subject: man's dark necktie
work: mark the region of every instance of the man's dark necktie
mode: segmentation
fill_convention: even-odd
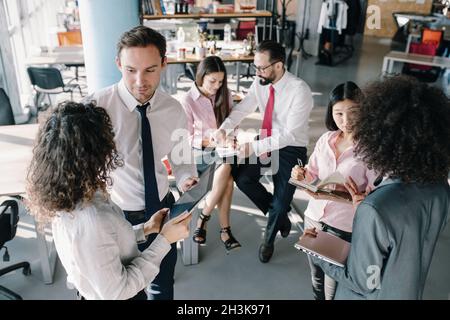
[[[145,215],[147,219],[157,211],[161,209],[161,202],[160,202],[155,171],[155,165],[152,141],[151,129],[149,121],[146,115],[146,112],[149,102],[141,106],[136,106],[141,116],[141,134],[142,142],[143,164],[144,173],[145,195],[145,203],[146,211]]]

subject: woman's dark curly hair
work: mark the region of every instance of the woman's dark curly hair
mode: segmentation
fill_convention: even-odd
[[[28,207],[38,222],[48,222],[55,216],[57,211],[73,211],[77,204],[90,202],[97,190],[106,192],[106,187],[113,183],[108,175],[110,171],[123,164],[118,154],[114,141],[114,134],[111,121],[105,110],[92,104],[84,104],[72,102],[62,102],[57,109],[51,112],[45,122],[40,126],[33,152],[33,157],[28,171],[27,180]]]
[[[413,78],[402,76],[395,76],[383,81],[378,81],[371,84],[363,91],[364,94],[357,118],[354,124],[354,137],[357,142],[356,152],[368,166],[383,175],[398,178],[405,182],[433,183],[447,180],[450,167],[450,101],[440,89],[426,85]]]

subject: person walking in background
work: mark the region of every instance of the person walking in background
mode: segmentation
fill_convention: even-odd
[[[85,105],[72,102],[68,102],[59,105],[49,116],[39,129],[27,178],[27,205],[41,227],[46,222],[52,222],[53,237],[58,255],[68,275],[68,281],[74,285],[83,299],[121,299],[146,300],[147,296],[144,289],[158,274],[161,261],[171,249],[170,244],[187,237],[190,216],[187,212],[161,226],[167,212],[167,208],[155,212],[149,220],[132,228],[131,224],[127,222],[121,209],[111,201],[107,191],[112,182],[109,176],[110,171],[122,166],[123,162],[115,145],[113,127],[109,117],[103,108],[91,104]],[[142,252],[138,251],[137,241],[145,241],[145,237],[151,234],[155,235],[155,239],[149,247]]]
[[[232,175],[237,185],[268,218],[263,241],[259,249],[259,258],[262,263],[267,263],[273,255],[276,234],[279,230],[282,237],[287,237],[291,229],[291,223],[287,214],[296,188],[288,183],[291,173],[291,169],[297,162],[297,158],[306,163],[306,146],[308,142],[308,122],[313,103],[311,91],[308,85],[285,69],[286,54],[285,49],[281,44],[271,40],[265,40],[258,45],[254,59],[254,66],[257,77],[251,86],[247,95],[233,110],[214,135],[214,139],[220,143],[225,139],[227,130],[233,130],[245,117],[259,108],[264,115],[260,134],[258,140],[239,145],[240,159],[251,158],[241,163],[232,165]],[[259,182],[265,167],[271,167],[274,190],[273,195]]]
[[[448,99],[440,89],[421,83],[415,79],[402,76],[396,76],[370,84],[364,92],[364,96],[352,130],[356,145],[355,152],[367,166],[380,173],[384,178],[380,185],[368,195],[357,207],[353,227],[351,248],[345,267],[339,267],[313,257],[314,263],[320,266],[327,274],[338,282],[335,299],[421,299],[436,243],[441,232],[448,221],[450,210],[450,187],[448,181],[450,166],[450,104]],[[358,193],[350,181],[349,190],[355,197]],[[314,230],[307,230],[309,234],[314,234]]]
[[[355,157],[354,152],[355,146],[351,126],[359,107],[358,101],[361,97],[361,90],[354,82],[346,82],[336,86],[331,92],[327,109],[325,123],[328,130],[319,138],[309,159],[308,165],[304,167],[297,165],[292,169],[292,178],[300,181],[305,179],[308,183],[318,179],[322,180],[335,172],[339,172],[343,176],[354,181],[357,190],[363,192],[372,188],[376,176],[374,172],[368,169],[366,165]],[[305,214],[304,229],[314,228],[328,232],[346,241],[351,242],[353,218],[356,210],[350,202],[343,202],[307,191],[312,198],[309,202]],[[310,267],[313,292],[315,300],[332,300],[336,289],[336,281],[324,274],[323,270],[315,264],[308,254],[308,260]],[[341,191],[347,191],[343,185]]]
[[[170,208],[175,198],[169,190],[168,174],[161,160],[167,155],[171,162],[178,188],[185,192],[197,182],[197,174],[191,152],[180,159],[174,159],[171,152],[176,146],[183,150],[190,150],[187,137],[180,141],[172,138],[176,131],[187,130],[187,120],[180,103],[169,95],[158,89],[161,73],[167,63],[165,38],[155,30],[144,26],[137,26],[123,34],[118,41],[116,63],[122,75],[122,79],[118,83],[98,91],[86,98],[85,101],[94,101],[105,109],[111,118],[115,134],[115,140],[119,153],[123,155],[125,165],[113,171],[111,175],[114,181],[111,193],[112,200],[123,210],[128,221],[135,225],[148,220],[154,212],[164,207]],[[174,271],[177,258],[176,244],[174,243],[171,250],[162,261],[159,273],[149,288],[149,299],[154,300],[173,300]],[[146,244],[140,245],[139,249],[143,250],[155,239],[151,234]]]
[[[223,62],[218,56],[208,56],[198,64],[196,79],[192,87],[183,97],[181,103],[187,115],[188,127],[191,137],[191,145],[194,151],[198,173],[201,174],[206,168],[217,160],[217,156],[214,150],[215,146],[211,143],[210,136],[220,126],[230,113],[233,103],[232,97],[227,85],[227,72]],[[219,211],[220,233],[221,238],[227,252],[241,246],[231,233],[230,222],[230,210],[233,192],[234,184],[230,165],[224,162],[216,169],[212,191],[207,197],[205,205],[199,217],[193,238],[194,242],[201,244],[206,243],[206,224],[210,217],[212,212],[217,205]]]

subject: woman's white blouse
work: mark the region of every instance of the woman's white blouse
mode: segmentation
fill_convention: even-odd
[[[127,299],[134,296],[151,282],[159,272],[159,267],[162,260],[171,248],[169,242],[159,234],[146,251],[140,252],[137,246],[137,240],[143,236],[143,224],[133,227],[125,218],[121,209],[110,200],[109,196],[97,191],[92,202],[83,206],[79,204],[73,212],[59,212],[58,216],[53,220],[52,227],[55,245],[60,259],[68,275],[68,282],[72,283],[85,299]]]

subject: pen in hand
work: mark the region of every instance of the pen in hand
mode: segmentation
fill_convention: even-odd
[[[306,177],[305,171],[302,160],[299,158],[297,158],[297,160],[299,168],[303,169],[302,171],[303,179],[307,178]]]

